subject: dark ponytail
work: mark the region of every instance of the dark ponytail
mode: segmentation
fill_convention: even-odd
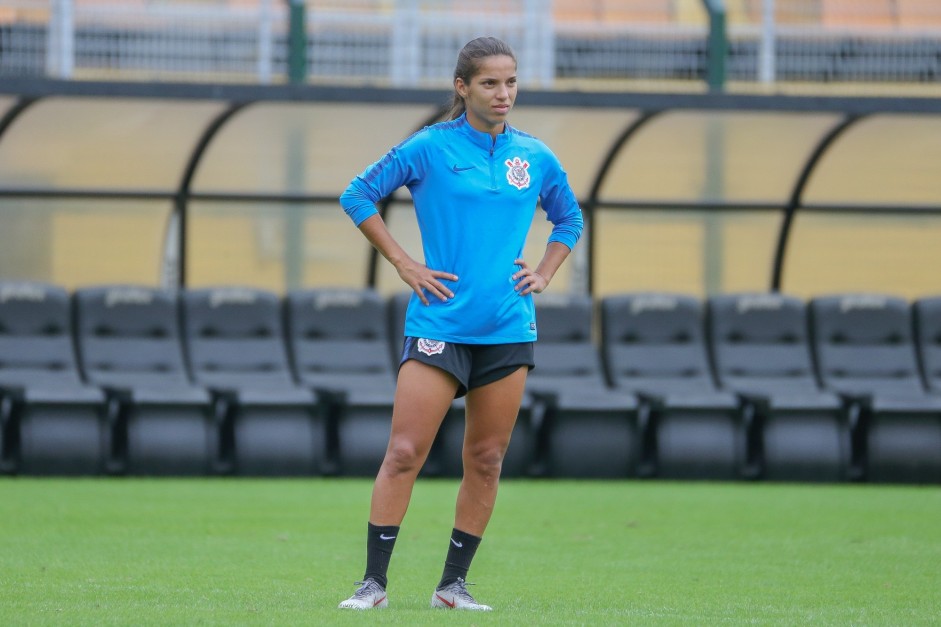
[[[481,59],[492,56],[508,56],[516,63],[516,56],[512,48],[502,40],[492,37],[481,37],[468,42],[459,53],[454,72],[454,80],[461,78],[464,83],[469,85],[473,77],[478,73]],[[452,120],[458,118],[465,112],[465,103],[455,87],[450,109],[445,119]]]

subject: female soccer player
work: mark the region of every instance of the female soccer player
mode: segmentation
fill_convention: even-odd
[[[368,526],[366,571],[357,591],[338,607],[364,609],[387,607],[387,567],[418,474],[453,398],[466,395],[466,424],[462,456],[464,472],[457,497],[455,521],[441,578],[431,598],[431,607],[490,611],[467,592],[465,578],[494,508],[502,462],[521,404],[528,370],[533,367],[533,344],[537,336],[533,294],[544,291],[582,233],[582,214],[558,159],[541,141],[510,126],[506,121],[517,94],[517,60],[511,47],[497,39],[483,36],[466,44],[459,54],[454,74],[454,99],[449,121],[424,128],[398,145],[354,179],[339,199],[342,207],[373,246],[394,266],[400,277],[414,292],[407,307],[404,348],[399,370],[388,448],[374,484]],[[375,206],[378,201],[403,185],[412,193],[423,245],[424,264],[411,258],[391,236]],[[538,202],[554,225],[543,257],[534,269],[521,257]]]

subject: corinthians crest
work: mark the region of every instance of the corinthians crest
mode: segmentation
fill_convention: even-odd
[[[521,190],[529,186],[530,182],[530,176],[528,172],[529,165],[528,161],[521,160],[519,157],[515,157],[511,160],[507,159],[504,163],[508,166],[507,179],[510,184]]]
[[[418,351],[426,355],[431,356],[442,353],[446,346],[446,342],[423,338],[419,338],[417,345]]]

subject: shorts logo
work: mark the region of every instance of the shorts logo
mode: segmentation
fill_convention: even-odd
[[[418,351],[429,356],[440,354],[445,350],[446,343],[442,341],[432,340],[420,338],[417,344]]]
[[[520,190],[529,187],[530,181],[530,177],[528,171],[530,164],[526,161],[521,160],[519,157],[515,157],[511,160],[507,159],[504,163],[508,166],[507,177],[508,182]]]

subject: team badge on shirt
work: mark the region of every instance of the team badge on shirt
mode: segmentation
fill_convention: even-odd
[[[528,172],[529,165],[528,161],[522,160],[519,157],[515,157],[511,160],[507,159],[504,163],[508,166],[507,179],[510,184],[521,190],[528,187],[530,183],[530,176]]]
[[[429,356],[440,354],[445,350],[446,343],[442,341],[432,340],[424,338],[420,338],[417,343],[417,347],[420,352]]]

